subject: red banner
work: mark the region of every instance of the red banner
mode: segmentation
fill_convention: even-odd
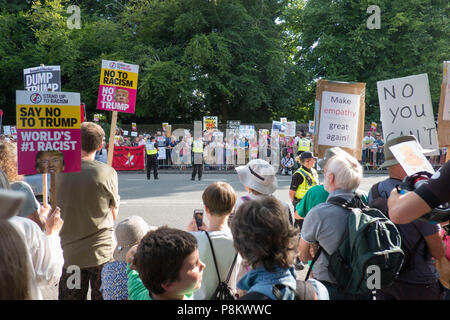
[[[144,170],[145,166],[145,146],[144,145],[137,147],[115,146],[114,151],[112,165],[113,168],[118,171],[133,170]]]

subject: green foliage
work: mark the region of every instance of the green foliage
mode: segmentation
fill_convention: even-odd
[[[90,119],[96,111],[101,59],[117,60],[140,65],[135,115],[120,114],[119,121],[155,123],[166,121],[178,123],[200,120],[203,115],[218,115],[220,120],[241,119],[243,123],[264,122],[283,117],[305,123],[313,117],[316,80],[322,78],[332,80],[366,82],[366,122],[379,120],[376,81],[428,72],[433,105],[437,109],[442,72],[442,61],[447,60],[450,54],[448,39],[450,25],[448,20],[449,4],[443,0],[407,0],[403,1],[369,0],[279,0],[57,0],[13,1],[0,0],[0,105],[6,112],[5,123],[15,123],[15,90],[23,89],[23,69],[41,65],[60,65],[62,72],[62,90],[80,92]],[[370,14],[365,11],[371,4],[381,7],[381,30],[369,30],[365,24]],[[81,9],[81,29],[69,29],[66,24],[69,14],[66,10],[69,5],[78,5]]]

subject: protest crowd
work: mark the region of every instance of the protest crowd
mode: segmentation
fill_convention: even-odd
[[[17,171],[17,144],[12,135],[0,139],[0,200],[4,204],[0,216],[0,265],[8,264],[11,268],[0,268],[0,299],[43,299],[39,287],[58,283],[58,299],[84,300],[90,288],[92,300],[200,300],[221,299],[260,300],[432,300],[449,299],[450,239],[447,226],[449,217],[437,223],[431,223],[417,218],[450,200],[450,162],[443,163],[436,178],[405,194],[398,189],[407,174],[388,148],[406,141],[417,142],[415,136],[404,136],[385,141],[375,132],[376,140],[363,144],[376,155],[376,163],[388,171],[389,178],[374,185],[368,193],[359,189],[366,157],[361,162],[339,147],[328,148],[321,159],[314,157],[311,136],[300,130],[295,137],[280,138],[261,131],[258,140],[254,133],[249,137],[204,131],[199,138],[200,147],[189,132],[178,137],[166,134],[165,130],[127,138],[118,127],[115,142],[117,146],[145,148],[147,158],[147,178],[150,179],[149,161],[156,166],[166,163],[184,170],[195,162],[195,152],[200,150],[202,166],[235,171],[248,194],[239,198],[230,184],[219,181],[207,185],[202,195],[204,215],[191,220],[184,230],[148,225],[140,216],[131,216],[115,225],[120,205],[118,175],[115,169],[97,159],[105,143],[105,131],[95,122],[82,122],[81,127],[81,171],[56,174],[56,197],[53,201],[54,207],[37,200],[30,186]],[[391,239],[383,249],[391,266],[384,270],[382,260],[370,260],[389,281],[376,288],[368,286],[369,281],[355,285],[353,277],[361,276],[361,270],[342,272],[335,260],[350,254],[342,248],[342,244],[351,245],[349,212],[375,211]],[[279,174],[293,175],[289,193],[294,210],[286,203],[274,198]],[[302,269],[309,265],[308,279],[297,279],[294,271]],[[80,269],[79,285],[72,285],[73,266]],[[164,147],[165,159],[156,160],[156,153]],[[366,259],[360,251],[355,251],[353,259]],[[317,170],[323,172],[323,181],[319,181]],[[274,157],[274,144],[281,153]],[[404,205],[415,200],[413,207]]]

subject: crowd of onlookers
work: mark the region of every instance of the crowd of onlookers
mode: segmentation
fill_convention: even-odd
[[[56,175],[56,198],[51,200],[52,208],[37,201],[30,187],[17,172],[17,146],[11,141],[0,142],[0,200],[3,204],[0,213],[0,265],[8,267],[0,268],[0,299],[42,299],[40,287],[58,283],[58,299],[85,299],[91,289],[91,299],[179,300],[183,299],[206,300],[216,296],[219,283],[226,280],[230,295],[242,300],[347,299],[374,299],[372,294],[355,294],[347,292],[330,272],[327,258],[347,236],[347,210],[327,200],[337,197],[347,201],[358,199],[367,205],[376,206],[375,200],[383,200],[386,205],[378,208],[388,216],[392,206],[390,198],[397,198],[395,187],[407,174],[393,156],[383,163],[388,170],[390,176],[373,186],[368,194],[358,189],[362,179],[362,166],[356,159],[340,148],[329,148],[320,164],[324,171],[322,185],[312,168],[316,160],[309,151],[301,151],[301,171],[306,175],[294,193],[296,200],[293,213],[289,205],[273,196],[278,186],[275,167],[263,159],[253,159],[235,169],[248,194],[238,198],[232,186],[224,182],[214,182],[203,191],[202,198],[204,209],[203,217],[193,218],[184,230],[164,226],[159,228],[148,225],[140,216],[131,216],[115,224],[121,203],[117,172],[111,167],[95,160],[96,152],[102,148],[105,131],[95,123],[85,122],[81,125],[82,171]],[[401,270],[393,283],[373,293],[378,300],[443,299],[448,292],[449,282],[442,266],[450,257],[447,232],[441,226],[412,218],[399,218],[397,207],[394,215],[404,246],[413,262]],[[448,201],[448,192],[443,191],[442,184],[448,187],[448,181],[441,182],[437,179],[438,186],[431,185],[426,193],[418,191],[418,195],[435,194],[426,204]],[[308,281],[298,280],[295,271],[311,261],[317,253],[318,257]],[[389,140],[384,147],[384,154],[390,153],[388,146],[415,139],[412,135]],[[441,178],[448,179],[450,168],[448,163],[441,168]],[[404,217],[415,214],[409,208]],[[328,254],[319,254],[318,245]],[[300,216],[303,220],[300,225],[297,220]],[[314,183],[310,185],[308,175]]]

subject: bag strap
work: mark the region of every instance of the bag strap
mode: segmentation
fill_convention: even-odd
[[[308,280],[313,267],[313,266],[322,252],[328,257],[328,255],[325,250],[324,250],[322,246],[319,245],[318,251],[316,253],[312,261],[310,266],[309,267],[307,274],[304,281],[306,281]]]
[[[217,272],[218,280],[219,278],[219,283],[221,283],[220,275],[217,264],[215,254],[213,247],[213,245],[208,232],[206,230],[202,230],[206,233],[206,235],[209,241],[212,254],[215,266]]]
[[[380,182],[378,182],[372,186],[370,192],[372,195],[372,199],[376,199],[380,197],[380,193],[378,191],[378,187]]]
[[[215,255],[212,242],[209,236],[209,234],[206,230],[202,230],[205,231],[207,237],[209,241],[212,254],[216,270],[218,276],[219,282],[220,283],[222,282],[220,276]],[[226,279],[226,283],[228,284],[230,278],[235,264],[237,259],[237,253],[236,253],[233,260],[232,264],[230,268]]]

